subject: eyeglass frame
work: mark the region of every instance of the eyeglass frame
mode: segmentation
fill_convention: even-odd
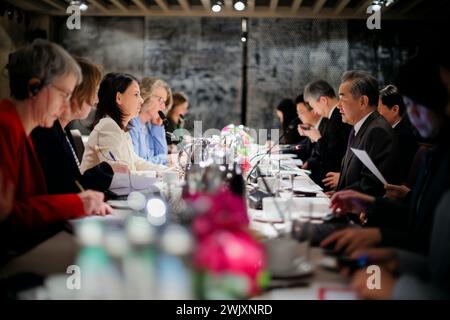
[[[150,95],[158,98],[158,103],[161,105],[163,105],[167,107],[166,105],[167,101],[168,100],[165,100],[161,97],[155,94],[152,94]]]
[[[71,99],[73,92],[68,93],[67,91],[57,86],[52,83],[50,83],[49,86],[51,86],[57,90],[58,91],[64,94],[63,99],[64,97],[64,100],[68,102]]]

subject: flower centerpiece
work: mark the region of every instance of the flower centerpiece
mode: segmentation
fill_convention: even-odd
[[[187,200],[196,212],[192,227],[197,243],[194,253],[194,265],[201,275],[199,285],[202,293],[199,297],[209,299],[244,298],[257,293],[264,287],[267,279],[265,255],[262,245],[253,238],[248,230],[249,222],[244,199],[230,191],[228,187],[222,185],[215,193],[201,192],[192,195],[188,195]]]
[[[222,144],[226,150],[232,150],[237,163],[241,165],[242,172],[246,173],[251,168],[250,163],[248,159],[249,153],[249,147],[254,141],[253,137],[248,133],[250,129],[242,125],[237,125],[231,124],[224,127],[221,132],[221,136]]]

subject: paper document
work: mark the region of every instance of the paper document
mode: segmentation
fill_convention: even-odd
[[[154,184],[158,181],[157,178],[148,177],[143,175],[131,174],[119,173],[115,173],[112,180],[109,190],[113,192],[118,195],[127,195],[133,191],[137,191],[156,192],[160,189]]]
[[[364,165],[384,184],[388,184],[386,180],[373,162],[365,150],[360,150],[352,148],[351,149],[353,152]]]

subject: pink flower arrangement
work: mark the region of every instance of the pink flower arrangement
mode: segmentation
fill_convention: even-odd
[[[201,270],[205,270],[214,274],[233,274],[247,278],[248,286],[247,295],[256,293],[260,290],[259,278],[264,271],[266,262],[263,247],[248,232],[249,219],[247,215],[245,203],[243,198],[234,194],[226,188],[221,188],[214,194],[199,193],[188,198],[198,213],[193,224],[193,229],[197,239],[197,247],[194,253],[194,265]]]

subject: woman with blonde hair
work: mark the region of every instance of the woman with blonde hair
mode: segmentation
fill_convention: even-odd
[[[144,159],[150,162],[158,164],[168,164],[168,149],[166,141],[166,134],[163,122],[158,112],[166,113],[172,104],[172,93],[170,88],[167,83],[160,79],[147,77],[142,79],[140,86],[141,90],[141,95],[144,101],[142,107],[138,116],[130,121],[130,134],[135,152]]]

